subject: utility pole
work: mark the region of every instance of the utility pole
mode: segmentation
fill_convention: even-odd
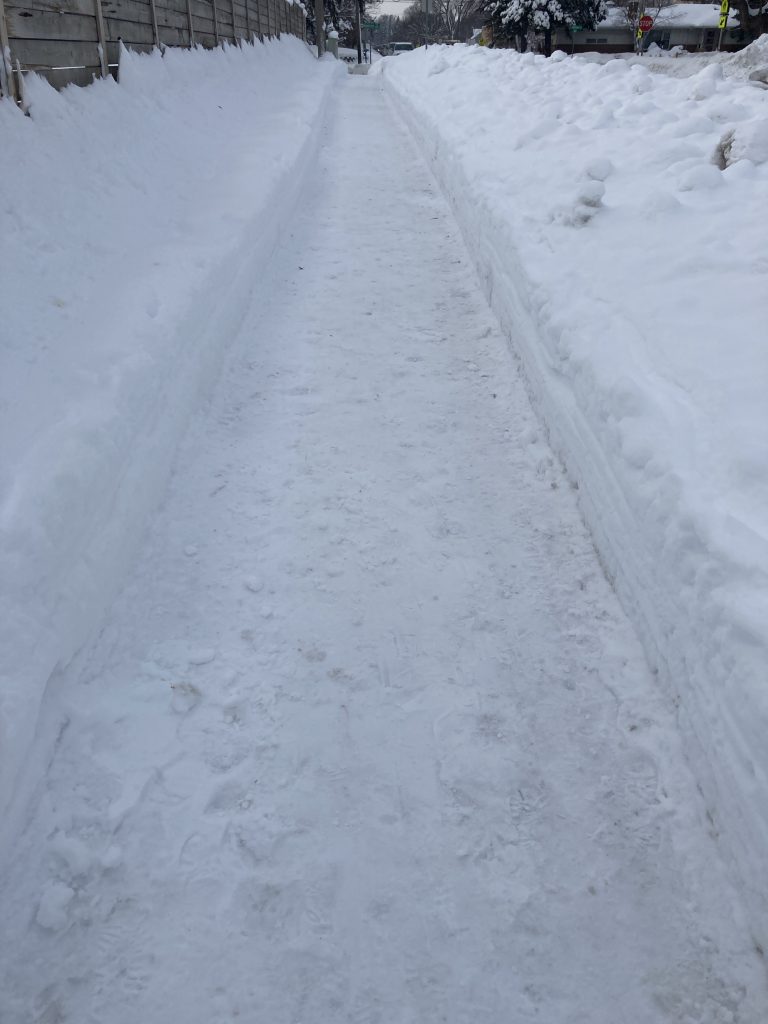
[[[317,44],[318,58],[322,57],[325,51],[325,37],[324,14],[324,0],[315,0],[315,31]]]
[[[362,37],[361,14],[361,0],[356,0],[356,39],[357,43],[358,65],[362,64]]]

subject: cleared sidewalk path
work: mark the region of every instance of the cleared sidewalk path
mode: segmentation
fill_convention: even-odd
[[[681,756],[673,719],[608,584],[577,513],[575,497],[545,443],[509,350],[484,302],[451,214],[402,126],[395,122],[372,78],[350,76],[340,84],[324,140],[318,174],[286,232],[270,278],[255,285],[272,296],[266,312],[247,316],[214,400],[190,430],[163,510],[98,642],[68,669],[47,709],[62,725],[54,758],[2,890],[2,1024],[526,1024],[759,1024],[766,1002],[762,969],[721,868],[699,795]]]

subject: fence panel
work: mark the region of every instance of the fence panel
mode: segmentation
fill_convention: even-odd
[[[249,32],[245,4],[236,0],[232,0],[233,17],[235,29],[235,35],[238,40],[249,39]]]
[[[306,39],[305,17],[299,7],[284,0],[0,0],[0,96],[19,98],[22,92],[22,75],[28,71],[41,72],[58,88],[70,83],[87,84],[96,76],[117,73],[120,41],[131,50],[149,51],[156,47],[188,47],[194,45],[212,48],[226,42],[230,43],[290,33]]]
[[[225,41],[234,42],[234,37],[233,30],[231,0],[216,0],[216,11],[218,24],[219,40],[221,42]]]
[[[192,14],[196,43],[205,46],[206,48],[215,46],[218,42],[218,31],[214,11],[214,5],[212,0],[190,0],[190,7]]]

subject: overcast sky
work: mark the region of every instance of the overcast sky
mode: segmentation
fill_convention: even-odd
[[[403,14],[405,10],[413,0],[383,0],[376,8],[376,15],[388,14],[396,16]]]

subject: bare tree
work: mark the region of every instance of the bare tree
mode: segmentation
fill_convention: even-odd
[[[431,4],[434,11],[435,22],[439,29],[439,35],[449,39],[461,38],[462,31],[474,14],[480,11],[483,6],[483,0],[431,0]]]
[[[659,20],[663,25],[663,9],[670,6],[675,0],[650,0],[646,2],[642,0],[613,0],[612,6],[619,11],[623,22],[627,25],[631,32],[633,39],[638,40],[639,21],[642,16],[649,16],[653,19],[654,27]]]
[[[403,15],[399,20],[399,26],[401,33],[400,39],[418,45],[428,40],[434,31],[434,18],[430,15],[429,25],[425,5],[419,0],[407,7]]]

